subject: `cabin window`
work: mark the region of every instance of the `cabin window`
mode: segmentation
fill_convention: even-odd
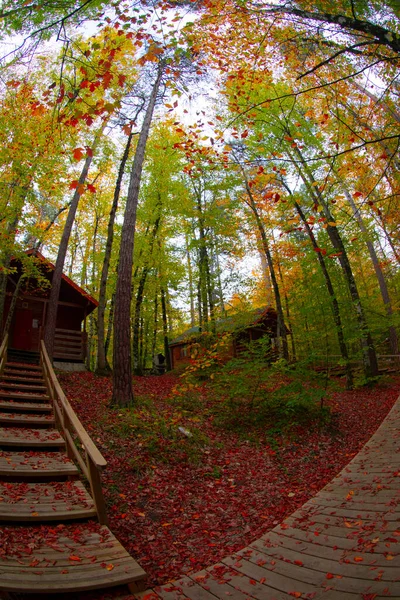
[[[187,348],[186,346],[182,346],[180,350],[180,358],[183,358],[187,356],[188,352],[187,353]]]

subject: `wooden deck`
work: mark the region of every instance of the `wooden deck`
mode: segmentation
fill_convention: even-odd
[[[400,397],[389,415],[368,443],[337,477],[314,497],[274,529],[247,547],[205,570],[184,577],[176,581],[135,595],[136,599],[193,600],[289,600],[295,598],[314,600],[367,600],[400,599]]]
[[[144,571],[125,550],[107,527],[107,520],[99,473],[106,463],[81,424],[61,390],[43,346],[42,357],[43,368],[32,365],[6,363],[6,342],[0,348],[0,598],[3,592],[37,594],[75,593],[127,584],[133,590],[142,589],[141,583],[145,577]],[[84,474],[90,486],[90,493],[80,480]]]

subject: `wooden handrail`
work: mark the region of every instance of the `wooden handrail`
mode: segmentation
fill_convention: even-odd
[[[7,361],[7,357],[8,339],[8,334],[5,334],[3,341],[0,347],[0,376],[2,375],[5,365]]]
[[[40,341],[41,359],[45,381],[53,404],[56,420],[60,428],[64,435],[67,445],[68,454],[72,459],[75,458],[88,480],[90,484],[100,524],[101,523],[107,523],[107,518],[104,499],[102,491],[100,476],[100,472],[108,464],[86,431],[66,397],[59,383],[55,374],[43,340]],[[86,463],[80,454],[74,442],[73,434],[75,433],[86,454]]]

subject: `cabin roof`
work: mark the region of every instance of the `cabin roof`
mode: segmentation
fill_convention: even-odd
[[[247,329],[263,323],[267,326],[277,323],[277,314],[274,308],[269,306],[267,307],[264,306],[253,310],[234,314],[234,315],[216,321],[216,328],[217,332],[232,332]],[[197,338],[197,334],[202,333],[199,326],[195,326],[185,331],[170,342],[168,346],[181,345],[186,344],[189,340]]]
[[[66,284],[72,288],[86,300],[89,305],[89,312],[92,312],[98,305],[98,301],[66,275],[63,272],[62,279]],[[30,249],[24,253],[29,256],[34,256],[40,260],[43,264],[45,266],[53,272],[55,269],[55,265],[45,257],[42,253],[35,249]],[[18,261],[15,257],[13,260]]]

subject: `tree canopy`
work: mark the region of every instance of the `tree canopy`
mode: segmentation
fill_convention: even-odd
[[[335,355],[346,366],[348,382],[352,386],[351,362],[361,361],[366,378],[377,374],[377,354],[398,354],[399,316],[399,108],[400,18],[396,0],[332,0],[278,2],[227,0],[133,2],[22,0],[0,4],[0,28],[4,47],[18,46],[15,53],[5,52],[2,70],[0,106],[1,169],[0,266],[0,312],[2,316],[11,257],[33,246],[41,248],[63,268],[100,298],[99,316],[91,316],[89,367],[103,372],[108,363],[115,372],[114,403],[125,405],[133,401],[130,373],[150,370],[156,350],[168,354],[168,340],[192,325],[215,334],[217,320],[244,307],[270,305],[278,311],[278,352],[288,361],[307,355]]]

